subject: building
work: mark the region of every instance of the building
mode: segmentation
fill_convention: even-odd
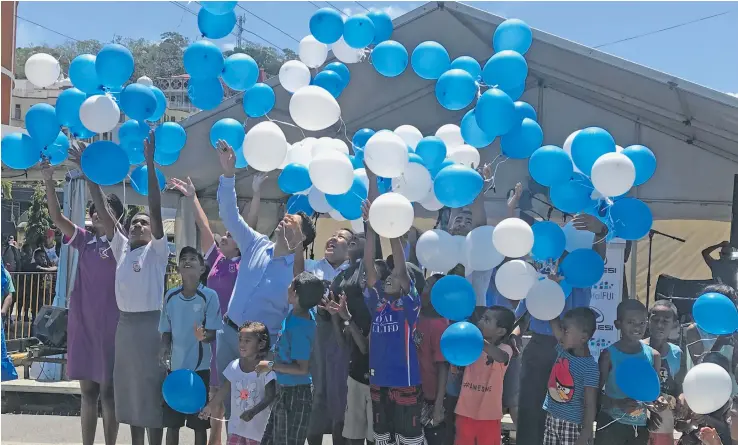
[[[2,68],[2,77],[0,83],[2,101],[1,106],[0,119],[3,126],[10,125],[10,99],[14,74],[15,50],[16,24],[16,15],[18,2],[14,1],[1,2],[2,21],[1,25],[2,31],[1,39],[2,52],[1,62]]]

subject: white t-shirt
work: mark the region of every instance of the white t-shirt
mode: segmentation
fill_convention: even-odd
[[[326,281],[332,281],[338,273],[350,266],[348,261],[344,262],[336,268],[335,268],[324,258],[320,260],[311,260],[309,259],[305,260],[305,271],[312,273],[320,279]]]
[[[144,312],[161,310],[164,292],[164,283],[169,254],[168,242],[165,236],[159,239],[152,238],[152,242],[131,251],[128,237],[116,230],[110,246],[117,263],[115,283],[115,291],[117,304],[120,311],[127,312]]]
[[[275,376],[273,372],[258,374],[254,372],[245,373],[241,370],[238,358],[227,366],[223,373],[224,377],[231,383],[231,416],[228,423],[228,433],[236,435],[259,442],[261,441],[270,416],[271,407],[265,408],[248,422],[243,421],[240,417],[243,413],[262,401],[265,396],[266,386],[270,381],[275,380]]]

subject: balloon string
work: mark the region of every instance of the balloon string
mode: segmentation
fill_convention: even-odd
[[[496,164],[492,175],[491,182],[490,186],[483,192],[483,195],[485,195],[491,190],[495,188],[497,171],[500,165],[506,162],[509,158],[505,156],[501,161]],[[493,160],[491,164],[495,164],[498,158],[499,158],[504,155],[500,152]]]
[[[265,116],[270,122],[287,125],[288,126],[296,128],[302,133],[303,139],[306,138],[306,137],[301,127],[298,126],[294,124],[289,123],[282,121],[272,119],[267,113]]]
[[[342,117],[343,116],[339,116],[339,119],[341,123],[338,130],[337,135],[340,135],[341,129],[342,127],[343,129],[343,135],[344,139],[347,143],[351,145],[354,156],[356,154],[358,147],[354,145],[352,140],[348,138],[347,131],[347,126],[345,122]]]

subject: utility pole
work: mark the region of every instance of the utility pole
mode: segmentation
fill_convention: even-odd
[[[238,16],[237,21],[236,28],[237,26],[237,48],[242,48],[243,40],[242,35],[244,31],[245,15],[244,16],[243,14]]]

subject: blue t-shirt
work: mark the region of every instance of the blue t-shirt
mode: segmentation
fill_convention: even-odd
[[[380,283],[374,288],[368,288],[366,292],[367,305],[373,313],[373,319],[370,334],[369,360],[370,370],[370,383],[382,387],[407,387],[421,385],[421,380],[416,347],[414,337],[421,304],[414,283],[411,281],[409,295],[405,295],[392,301],[384,292]]]
[[[614,344],[608,347],[611,363],[611,369],[604,387],[604,391],[607,396],[613,399],[623,399],[628,397],[620,390],[616,382],[616,376],[617,369],[624,360],[631,358],[639,358],[647,361],[653,365],[653,349],[649,346],[641,343],[642,347],[640,352],[633,354],[628,354],[621,351]],[[636,411],[631,415],[616,407],[609,408],[604,411],[613,419],[622,424],[638,426],[646,426],[647,422],[647,415],[645,407]]]
[[[287,316],[283,321],[274,348],[274,359],[276,363],[290,364],[298,360],[309,360],[312,352],[312,347],[316,332],[316,323],[313,311],[309,311],[310,317],[309,319],[292,315],[294,311],[290,310]],[[312,377],[309,371],[307,375],[291,375],[274,371],[279,385],[286,386],[308,385],[312,383]]]
[[[197,371],[210,369],[211,352],[212,344],[203,344],[197,340],[194,330],[196,325],[211,330],[218,330],[222,328],[222,322],[217,292],[200,284],[194,296],[188,297],[183,295],[181,286],[169,290],[166,294],[160,318],[159,331],[163,333],[172,333],[171,370],[186,369]]]
[[[584,357],[574,356],[557,344],[556,348],[558,356],[550,375],[547,387],[547,394],[542,408],[548,412],[555,418],[581,425],[583,421],[584,409],[584,392],[586,387],[599,388],[599,371],[597,363],[592,356]]]
[[[560,316],[562,316],[570,310],[579,307],[589,307],[591,298],[591,288],[573,288],[570,296],[566,298],[565,306]],[[553,332],[548,321],[539,320],[531,316],[529,329],[535,333],[545,335],[553,336]],[[521,317],[527,310],[525,299],[522,299],[518,305],[515,311],[516,318]]]

